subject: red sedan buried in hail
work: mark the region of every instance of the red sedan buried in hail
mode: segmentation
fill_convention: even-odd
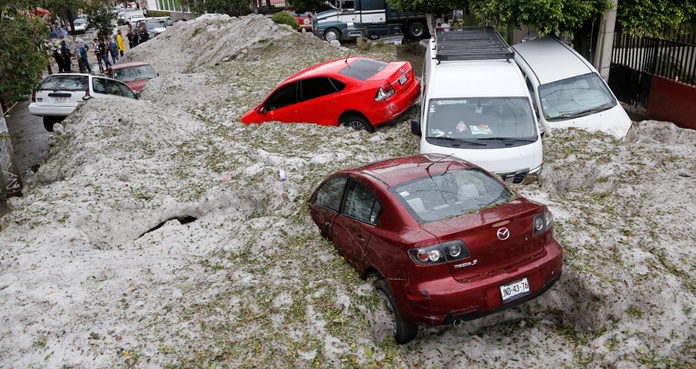
[[[316,123],[322,125],[342,125],[373,132],[375,126],[394,120],[410,108],[417,100],[420,94],[420,84],[414,75],[411,65],[408,61],[389,62],[365,57],[351,57],[320,63],[299,72],[283,81],[260,105],[243,115],[240,120],[245,123],[259,123],[271,121]]]
[[[526,199],[510,188],[496,176],[468,162],[452,157],[436,154],[386,160],[334,173],[322,182],[309,199],[309,211],[323,236],[334,243],[337,250],[363,279],[373,275],[376,289],[380,292],[393,316],[394,339],[399,343],[410,342],[417,335],[417,325],[435,326],[470,320],[506,309],[537,297],[549,289],[560,277],[562,270],[562,248],[553,238],[552,215],[546,206]]]
[[[143,62],[128,62],[130,63],[114,64],[111,69],[107,69],[107,75],[112,78],[125,82],[133,91],[138,92],[142,90],[149,80],[158,76],[158,74],[150,64]]]

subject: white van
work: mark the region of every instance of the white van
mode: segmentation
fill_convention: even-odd
[[[535,118],[531,99],[520,70],[513,61],[513,52],[499,34],[492,28],[485,29],[436,31],[436,37],[431,39],[425,57],[422,88],[421,113],[420,121],[413,121],[411,129],[413,133],[420,136],[420,153],[433,153],[452,154],[497,174],[507,182],[528,183],[537,179],[542,167],[543,157],[541,131]]]
[[[514,45],[515,61],[522,71],[540,121],[553,129],[574,127],[592,131],[602,131],[621,139],[625,137],[632,124],[631,120],[609,88],[593,66],[572,48],[557,39],[544,37]]]
[[[146,18],[142,12],[140,11],[132,11],[134,12],[129,12],[125,13],[125,21],[132,27],[136,25],[138,21],[143,20]]]

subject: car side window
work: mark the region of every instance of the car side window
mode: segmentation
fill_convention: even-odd
[[[525,81],[531,97],[532,103],[536,116],[539,117],[537,104],[536,99],[536,94],[531,82],[528,76],[525,75]]]
[[[129,98],[136,99],[136,95],[135,94],[125,83],[114,81],[114,82],[117,86],[121,92],[121,96],[127,97]]]
[[[282,87],[278,90],[267,100],[266,107],[267,110],[270,111],[285,107],[297,103],[297,89],[298,83],[294,82]]]
[[[109,95],[119,96],[123,96],[122,90],[119,87],[116,81],[109,80],[105,80],[106,84],[106,90]]]
[[[301,81],[302,97],[302,101],[305,101],[320,97],[334,93],[341,90],[346,87],[341,81],[336,81],[340,87],[340,89],[338,89],[336,84],[332,83],[331,79],[324,77],[317,78],[311,78]]]
[[[376,225],[382,210],[382,206],[373,191],[369,189],[366,185],[356,180],[352,180],[348,186],[345,202],[344,213],[345,215],[369,224]]]
[[[332,210],[336,212],[339,212],[345,186],[348,177],[336,177],[325,182],[317,191],[312,201],[313,205],[324,207]]]
[[[107,80],[100,78],[93,78],[92,83],[92,85],[94,92],[99,93],[106,94],[107,92],[105,81]]]

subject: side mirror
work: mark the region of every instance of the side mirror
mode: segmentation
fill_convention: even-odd
[[[258,113],[261,114],[265,114],[267,111],[265,107],[266,106],[262,106],[258,109]]]
[[[419,120],[412,120],[411,123],[411,133],[420,137],[421,135],[422,137],[422,133]]]
[[[83,96],[82,99],[83,101],[87,101],[93,98],[91,97],[93,96]]]
[[[141,94],[140,92],[136,92],[135,95],[136,99],[140,99],[141,98]]]

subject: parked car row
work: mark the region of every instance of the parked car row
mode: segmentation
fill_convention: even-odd
[[[422,89],[408,62],[389,62],[360,57],[329,61],[308,68],[284,80],[263,102],[240,118],[245,124],[272,121],[342,125],[369,131],[400,116],[420,98],[420,118],[412,123],[412,132],[420,137],[420,155],[386,160],[330,174],[318,185],[307,202],[312,217],[321,235],[332,242],[339,253],[363,279],[371,278],[392,317],[393,337],[400,344],[415,339],[419,325],[436,326],[462,322],[504,310],[542,295],[561,278],[563,251],[553,236],[553,216],[546,206],[524,198],[508,184],[535,181],[543,167],[542,135],[558,128],[572,127],[606,131],[620,139],[625,136],[632,123],[597,71],[576,52],[557,40],[544,38],[509,47],[493,29],[476,30],[439,32],[430,42],[425,59]]]

